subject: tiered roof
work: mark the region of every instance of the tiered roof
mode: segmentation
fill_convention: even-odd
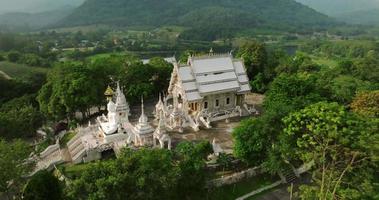
[[[228,55],[214,55],[198,57],[190,57],[187,64],[176,69],[179,81],[181,81],[182,86],[188,101],[193,101],[200,100],[205,96],[209,94],[215,94],[229,92],[234,92],[238,94],[243,94],[247,93],[251,90],[245,68],[242,60],[238,59],[233,59],[231,55],[227,54]]]

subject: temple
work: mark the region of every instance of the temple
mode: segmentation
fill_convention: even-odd
[[[215,55],[211,51],[210,55],[197,57],[193,56],[189,56],[187,63],[182,65],[175,62],[168,91],[168,96],[163,99],[160,98],[156,105],[155,112],[156,121],[163,119],[166,123],[168,129],[182,132],[185,127],[190,127],[197,132],[200,126],[211,128],[211,122],[221,120],[227,120],[233,117],[251,115],[255,110],[247,105],[245,101],[245,95],[249,93],[251,89],[244,65],[242,60],[233,58],[231,54]],[[168,105],[168,101],[173,102]]]
[[[97,118],[94,124],[89,123],[88,127],[79,127],[76,134],[67,144],[68,154],[72,163],[90,162],[101,158],[104,152],[112,150],[117,154],[125,147],[137,149],[141,147],[162,148],[171,149],[172,142],[170,135],[174,132],[182,132],[188,128],[198,131],[202,128],[211,128],[211,122],[222,120],[228,121],[231,117],[245,116],[257,113],[255,109],[247,104],[245,96],[250,93],[249,80],[242,60],[233,58],[231,54],[215,55],[211,51],[210,55],[200,57],[190,56],[186,64],[180,64],[175,61],[168,91],[165,95],[159,95],[159,100],[154,109],[156,127],[151,126],[155,123],[150,123],[145,111],[143,97],[141,101],[141,114],[137,122],[133,124],[129,121],[130,109],[122,88],[118,82],[115,92],[110,86],[106,89],[105,94],[107,101],[107,115],[103,115]],[[63,157],[45,156],[46,159],[39,161],[39,166],[48,166],[62,161]],[[61,155],[59,143],[47,148],[44,153],[48,155]],[[222,152],[221,147],[217,146],[214,139],[213,146],[216,152]]]

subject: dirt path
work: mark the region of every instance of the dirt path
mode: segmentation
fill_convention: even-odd
[[[12,79],[11,77],[4,72],[0,70],[0,76],[3,76],[4,78],[9,80]]]

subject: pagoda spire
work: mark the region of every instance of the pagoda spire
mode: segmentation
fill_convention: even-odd
[[[141,114],[144,115],[144,103],[143,94],[141,97]]]
[[[145,115],[144,110],[144,102],[143,97],[142,95],[141,102],[141,115],[139,119],[139,123],[143,124],[147,124],[148,122],[147,116]]]

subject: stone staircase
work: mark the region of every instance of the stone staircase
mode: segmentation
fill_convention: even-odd
[[[86,153],[86,148],[83,143],[81,137],[81,135],[77,134],[75,137],[70,140],[67,144],[68,150],[71,156],[71,159],[73,163],[77,164],[81,162]]]
[[[287,164],[281,171],[281,178],[285,180],[286,183],[294,183],[298,178],[295,173],[292,167],[291,166]]]

